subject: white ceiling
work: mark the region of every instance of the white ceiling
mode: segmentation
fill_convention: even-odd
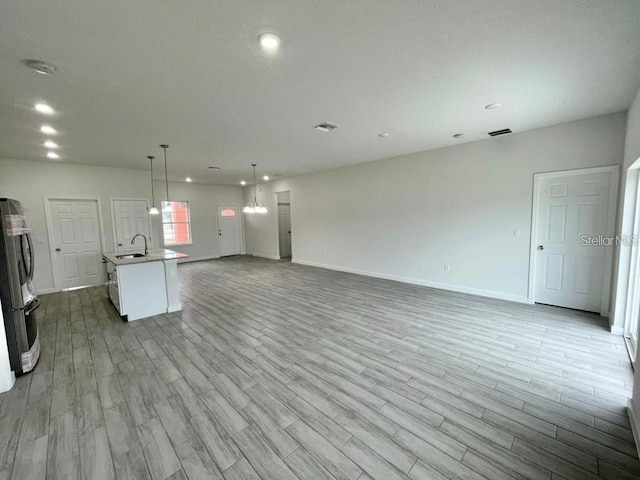
[[[180,180],[188,175],[202,183],[233,183],[250,178],[250,163],[258,163],[258,174],[296,175],[456,144],[453,133],[465,132],[464,142],[485,139],[488,131],[509,127],[515,132],[628,109],[640,81],[640,0],[625,0],[114,0],[104,1],[70,0],[13,0],[0,4],[0,158],[44,160],[43,136],[38,129],[45,120],[59,130],[61,162],[148,169],[147,154],[161,156],[160,143],[169,143],[170,178]],[[283,41],[277,55],[263,54],[256,40],[259,32],[276,32]],[[41,76],[20,63],[25,59],[41,59],[55,64],[60,71],[54,76]],[[52,118],[45,118],[31,108],[36,100],[45,100],[60,112]],[[342,126],[330,134],[316,131],[310,127],[325,120]],[[503,108],[485,111],[484,105],[499,101]],[[209,164],[222,167],[220,172],[207,171]],[[378,138],[380,132],[389,132],[389,138]]]

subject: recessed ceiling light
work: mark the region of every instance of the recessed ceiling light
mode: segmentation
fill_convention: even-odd
[[[58,154],[56,152],[50,151],[48,152],[47,153],[47,157],[50,159],[58,159],[60,158]]]
[[[453,138],[460,139],[464,137],[464,134],[462,133],[457,133],[453,135]]]
[[[499,103],[493,103],[485,106],[485,109],[490,110],[497,109],[501,107],[501,104]]]
[[[185,180],[187,182],[192,182],[192,179],[190,177],[186,177]]]
[[[264,175],[263,178],[266,182],[267,181],[269,180],[269,176],[268,175]]]
[[[38,73],[44,75],[50,75],[55,73],[57,69],[56,66],[49,63],[38,60],[24,60],[23,63],[29,67],[33,69]]]
[[[50,140],[48,140],[44,142],[44,146],[50,149],[55,149],[59,148],[58,144]]]
[[[57,134],[57,131],[52,127],[48,125],[43,125],[40,130],[44,133],[49,135],[53,135]]]
[[[379,132],[378,137],[382,138],[386,138],[389,137],[389,133],[380,133]]]
[[[243,186],[247,185],[246,184],[246,181],[243,180],[239,183]]]
[[[45,103],[36,103],[34,107],[38,112],[49,115],[56,113],[52,107]]]
[[[276,35],[272,33],[264,33],[258,36],[258,40],[263,49],[270,51],[274,51],[279,47],[280,43],[280,38]]]

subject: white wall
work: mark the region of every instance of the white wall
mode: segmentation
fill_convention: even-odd
[[[34,283],[40,293],[54,290],[53,275],[45,215],[44,197],[74,197],[97,198],[101,200],[104,225],[104,251],[114,251],[111,203],[111,198],[132,198],[151,199],[151,189],[149,171],[75,165],[51,162],[37,162],[18,160],[0,159],[0,197],[16,198],[25,206],[31,223],[35,244],[36,265]],[[191,212],[193,245],[173,249],[192,255],[194,259],[213,258],[218,256],[215,202],[242,203],[242,187],[217,186],[174,183],[170,183],[170,194],[172,199],[190,201]],[[152,217],[154,236],[153,247],[159,246],[160,216]],[[164,183],[156,182],[157,207],[164,193]]]
[[[640,89],[631,107],[628,112],[628,116],[624,156],[624,171],[625,177],[622,181],[626,188],[623,194],[630,193],[625,198],[625,211],[630,207],[628,200],[631,200],[632,204],[635,199],[635,189],[629,189],[626,180],[626,174],[629,167],[640,158]],[[634,382],[632,397],[629,402],[630,415],[637,446],[640,453],[640,356],[637,356],[635,365]],[[621,329],[624,316],[619,312],[623,312],[623,303],[626,296],[622,298],[618,295],[616,301],[616,319]],[[623,265],[627,260],[625,253],[630,253],[628,248],[622,247],[620,255],[620,263],[619,267],[622,275],[628,275],[628,265]],[[632,225],[625,225],[624,222],[621,228],[621,233],[628,233]],[[620,290],[625,289],[622,286]]]
[[[519,301],[527,301],[533,173],[607,165],[620,165],[623,157],[626,119],[624,112],[472,143],[267,183],[259,185],[258,200],[264,202],[269,209],[267,216],[245,216],[247,253],[273,258],[278,255],[278,240],[275,191],[291,191],[292,247],[294,261]],[[245,202],[252,198],[253,188],[245,187]],[[444,271],[444,264],[451,264],[451,272]],[[520,230],[520,237],[514,237],[513,230]]]
[[[219,258],[218,228],[217,221],[217,205],[236,205],[242,208],[243,202],[242,186],[230,186],[181,183],[171,182],[169,186],[169,194],[172,201],[189,201],[190,211],[192,245],[174,246],[168,246],[169,249],[190,255],[189,261]],[[165,199],[165,183],[156,181],[155,187],[156,197],[156,204],[160,209],[160,201]],[[161,238],[160,220],[155,222],[154,229],[156,238]],[[244,254],[244,242],[241,241],[242,250]]]

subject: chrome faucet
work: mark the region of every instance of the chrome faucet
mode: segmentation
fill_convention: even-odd
[[[144,248],[145,256],[148,256],[149,254],[148,241],[146,236],[140,233],[134,235],[131,241],[131,243],[133,246],[137,237],[142,237],[144,240]]]

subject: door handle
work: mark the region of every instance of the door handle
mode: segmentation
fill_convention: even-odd
[[[540,245],[536,248],[539,250],[544,250],[544,246],[542,245]]]
[[[62,250],[60,248],[56,248],[55,250],[56,252],[60,252]]]
[[[120,247],[124,245],[122,243],[118,243],[119,248]]]
[[[31,235],[27,233],[26,237],[29,248],[29,272],[28,276],[29,280],[33,281],[34,271],[35,254],[32,242]]]

